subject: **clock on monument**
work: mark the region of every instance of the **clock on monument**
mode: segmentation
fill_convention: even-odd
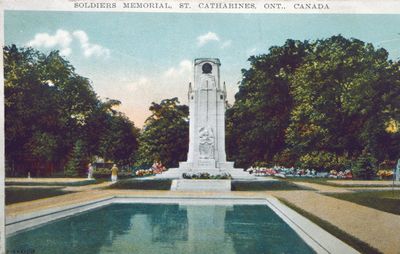
[[[202,65],[202,69],[203,73],[208,74],[212,72],[212,65],[208,63],[206,63]]]

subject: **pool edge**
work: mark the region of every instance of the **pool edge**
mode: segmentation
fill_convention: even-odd
[[[92,201],[79,203],[62,207],[47,209],[11,217],[6,217],[6,237],[17,234],[23,231],[31,229],[53,221],[112,204],[117,203],[137,203],[168,204],[191,205],[266,205],[270,208],[287,224],[293,229],[298,236],[317,253],[360,253],[351,247],[292,209],[273,197],[256,198],[224,197],[167,197],[163,196],[155,197],[141,197],[125,195],[116,195],[111,197],[97,199]]]

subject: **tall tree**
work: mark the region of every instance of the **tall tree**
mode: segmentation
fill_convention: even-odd
[[[137,139],[139,135],[139,129],[135,127],[133,123],[125,116],[117,111],[115,114],[110,114],[106,116],[106,130],[100,139],[99,149],[100,153],[99,153],[104,159],[113,161],[120,165],[131,165],[134,161],[134,156],[138,147],[138,143]]]
[[[130,162],[137,143],[137,131],[132,122],[112,108],[116,101],[110,100],[103,102],[98,99],[88,79],[76,74],[72,65],[55,51],[51,52],[47,55],[30,48],[18,48],[14,45],[4,47],[5,101],[5,140],[7,169],[11,169],[11,174],[25,175],[29,171],[34,174],[51,174],[55,170],[62,171],[68,161],[66,172],[71,175],[84,172],[81,168],[76,168],[95,155],[99,155],[105,150],[101,146],[101,140],[112,139],[113,145],[107,149],[112,159],[122,163]]]
[[[188,116],[189,110],[186,105],[180,105],[177,98],[168,99],[162,100],[160,104],[153,102],[150,108],[149,108],[152,114],[146,121],[139,139],[138,160],[136,165],[150,165],[155,161],[159,160],[168,167],[177,167],[179,161],[185,161],[188,149],[189,135],[189,131]]]
[[[268,54],[249,57],[250,67],[248,70],[242,69],[243,78],[239,87],[239,91],[235,96],[235,101],[234,106],[227,110],[227,143],[228,157],[236,162],[239,167],[247,167],[257,162],[271,162],[275,154],[281,152],[285,147],[285,130],[289,123],[290,114],[292,107],[292,98],[290,92],[290,85],[288,77],[302,62],[309,49],[308,41],[302,42],[288,39],[282,47],[271,47]]]
[[[291,122],[286,133],[287,141],[290,146],[300,157],[300,161],[311,154],[316,158],[324,153],[335,155],[331,158],[337,162],[342,157],[350,158],[358,157],[365,147],[379,160],[383,160],[388,153],[387,145],[393,136],[384,130],[393,113],[394,93],[398,96],[400,79],[399,71],[391,67],[391,62],[387,60],[388,54],[384,49],[376,49],[371,45],[356,39],[347,39],[339,35],[325,40],[318,40],[312,44],[313,50],[304,58],[303,62],[289,79],[292,85],[291,93],[294,100],[294,105],[291,115]],[[327,165],[319,165],[323,167]]]

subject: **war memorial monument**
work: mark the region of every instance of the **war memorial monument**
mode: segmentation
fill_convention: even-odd
[[[198,174],[207,173],[212,176],[223,175],[229,175],[233,178],[252,178],[249,174],[241,169],[234,168],[234,162],[226,161],[225,142],[225,122],[226,90],[225,83],[221,84],[220,77],[220,63],[219,59],[213,58],[199,58],[194,60],[194,84],[189,83],[188,97],[189,105],[189,147],[187,157],[187,161],[179,163],[179,168],[174,168],[165,173],[160,177],[167,178],[182,178],[182,174]]]

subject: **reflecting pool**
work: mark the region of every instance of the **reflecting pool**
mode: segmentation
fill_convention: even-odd
[[[18,250],[33,253],[167,253],[220,253],[315,253],[292,229],[269,208],[263,205],[239,205],[227,206],[211,205],[199,206],[195,205],[147,204],[113,204],[111,205],[60,220],[11,236],[7,238],[7,250],[12,253]]]

